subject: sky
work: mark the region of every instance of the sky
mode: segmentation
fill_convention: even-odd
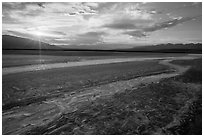
[[[187,43],[194,42],[192,43],[202,42],[202,2],[197,2],[188,3],[180,2],[167,2],[163,3],[155,2],[149,2],[145,3],[139,2],[128,2],[130,3],[122,2],[109,2],[105,3],[99,2],[94,3],[86,2],[79,3],[67,2],[59,2],[61,3],[54,2],[50,3],[28,2],[19,3],[21,2],[2,2],[2,35],[11,35],[33,39],[37,39],[50,44],[59,45],[63,45],[68,48],[70,45],[95,47],[100,46],[106,48],[126,48],[145,45],[152,45],[164,43]]]

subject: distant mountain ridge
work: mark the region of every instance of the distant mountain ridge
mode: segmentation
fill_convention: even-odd
[[[51,45],[46,43],[37,41],[38,40],[33,40],[25,38],[18,37],[14,36],[7,35],[3,35],[2,38],[2,48],[3,50],[10,49],[40,49],[38,48],[45,49],[59,49],[61,48],[54,45]]]
[[[38,49],[47,50],[51,50],[70,51],[101,51],[120,52],[153,52],[172,53],[197,53],[201,54],[202,52],[202,44],[200,43],[195,43],[197,44],[192,43],[184,44],[173,44],[171,43],[154,45],[146,46],[138,46],[133,48],[117,49],[109,49],[111,50],[103,49],[99,49],[95,48],[94,47],[98,45],[93,45],[93,46],[93,48],[85,48],[82,45],[81,47],[72,45],[71,44],[70,48],[64,48],[60,46],[52,45],[34,40],[18,37],[7,35],[3,35],[2,38],[2,49],[5,50],[40,50]]]
[[[196,43],[180,44],[176,44],[169,43],[165,44],[161,44],[149,46],[144,46],[136,47],[128,49],[125,50],[134,51],[144,51],[159,52],[184,52],[191,53],[189,52],[196,53],[202,53],[202,44],[200,43]]]

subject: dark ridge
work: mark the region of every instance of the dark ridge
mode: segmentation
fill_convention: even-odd
[[[24,38],[13,36],[7,35],[3,35],[2,38],[2,50],[8,50],[13,49],[17,50],[24,49],[34,49],[38,50],[39,48],[44,49],[57,49],[61,48],[54,45],[51,45],[40,41]],[[40,48],[39,46],[40,44]]]
[[[79,49],[73,48],[67,49],[69,48],[63,48],[59,46],[47,44],[47,43],[42,42],[34,40],[23,38],[7,35],[3,35],[2,38],[2,49],[4,54],[7,51],[15,50],[17,52],[22,51],[20,50],[27,51],[68,51],[87,52],[117,52],[122,53],[120,52],[129,53],[131,52],[136,53],[190,53],[201,54],[202,52],[202,44],[200,43],[195,43],[197,44],[192,43],[184,44],[171,44],[171,43],[155,45],[147,46],[141,46],[127,49],[113,49],[109,50],[97,49]],[[39,45],[40,43],[40,47]]]
[[[45,51],[83,51],[87,52],[85,51],[92,52],[123,52],[130,53],[128,52],[141,53],[190,53],[201,54],[202,52],[202,50],[198,49],[168,49],[152,50],[125,50],[127,49],[121,50],[103,50],[95,49],[97,50],[93,49],[1,49],[4,51],[13,51],[11,50],[20,51],[40,51],[38,50]]]

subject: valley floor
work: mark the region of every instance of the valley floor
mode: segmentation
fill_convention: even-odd
[[[3,77],[3,109],[2,120],[3,124],[2,128],[3,134],[201,134],[201,127],[199,122],[201,118],[201,100],[202,78],[199,79],[202,72],[201,65],[201,59],[194,59],[194,56],[187,57],[167,58],[156,60],[135,61],[109,64],[54,69],[5,75]],[[197,127],[197,129],[191,131],[192,127]]]

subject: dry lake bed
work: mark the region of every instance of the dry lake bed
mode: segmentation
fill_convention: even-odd
[[[3,54],[2,85],[3,85],[2,92],[2,106],[3,110],[2,117],[2,128],[3,134],[100,134],[195,134],[200,134],[202,125],[201,119],[201,100],[202,78],[200,74],[202,73],[201,55],[192,55],[182,54],[184,55],[156,56],[140,56],[100,57],[77,57],[68,59],[64,57],[55,57],[54,61],[50,63],[49,56],[40,57],[47,61],[43,63],[37,59],[37,56],[30,57],[22,60],[22,56],[5,56]],[[26,62],[16,63],[16,61],[24,61]],[[54,57],[50,57],[50,60],[53,60]],[[197,130],[190,130],[195,127]],[[17,66],[14,64],[22,64]]]

